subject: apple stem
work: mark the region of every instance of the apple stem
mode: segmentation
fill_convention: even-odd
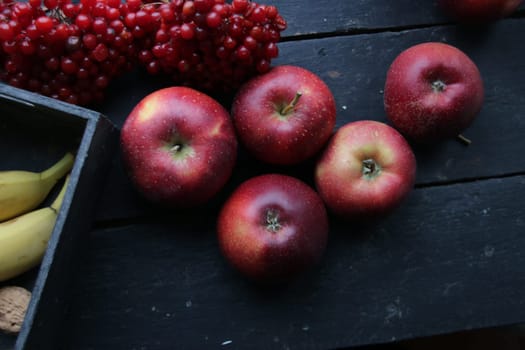
[[[276,232],[281,228],[281,224],[279,222],[279,214],[276,210],[269,209],[266,213],[266,222],[268,230],[275,233]]]
[[[458,136],[457,134],[457,139],[465,145],[467,145],[467,146],[471,144],[472,142],[472,141],[464,136],[465,135],[460,134]]]
[[[439,80],[435,80],[437,81],[432,82],[432,87],[435,93],[436,92],[441,92],[445,90],[446,86],[446,85],[443,81]]]
[[[366,159],[364,160],[363,161],[363,171],[364,175],[368,175],[374,173],[376,169],[376,163],[371,159]]]
[[[372,179],[378,175],[380,173],[381,169],[380,165],[374,160],[370,158],[371,159],[366,159],[362,161],[362,165],[363,165],[362,169],[362,173],[364,177],[368,179]]]
[[[302,93],[297,91],[294,97],[290,103],[281,109],[280,114],[282,115],[286,115],[295,107],[299,100],[302,95]]]
[[[170,149],[170,152],[175,153],[177,153],[182,147],[182,145],[177,143],[178,144],[173,145]]]

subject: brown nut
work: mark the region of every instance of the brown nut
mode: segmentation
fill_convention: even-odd
[[[9,333],[18,333],[20,330],[29,304],[31,297],[31,292],[24,288],[16,286],[8,286],[0,288],[0,330]]]

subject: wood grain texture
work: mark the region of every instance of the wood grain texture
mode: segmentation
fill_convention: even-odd
[[[447,17],[439,7],[436,0],[422,0],[418,1],[406,0],[397,0],[393,1],[383,0],[354,0],[350,1],[328,0],[319,0],[313,5],[300,0],[269,0],[264,3],[275,5],[288,23],[288,29],[283,32],[283,37],[288,40],[298,36],[305,36],[341,33],[348,33],[364,31],[392,30],[397,31],[404,27],[414,27],[434,25],[453,22],[453,20]],[[522,16],[525,12],[525,5],[522,4],[512,16]]]
[[[525,176],[514,177],[419,189],[415,190],[401,208],[385,219],[361,226],[333,219],[328,251],[322,265],[282,289],[262,289],[246,281],[229,268],[220,255],[215,236],[214,213],[170,216],[130,226],[102,229],[94,232],[90,238],[88,257],[79,273],[78,285],[74,288],[73,303],[68,321],[70,339],[63,345],[65,349],[203,349],[207,348],[258,349],[323,349],[377,343],[473,328],[515,323],[523,320],[525,276],[520,268],[525,262],[525,208],[515,199],[525,197]]]
[[[521,31],[525,24],[524,19],[513,19],[501,22],[485,31],[470,31],[454,26],[445,26],[390,33],[383,33],[282,43],[282,57],[277,60],[277,64],[292,62],[314,71],[326,81],[334,92],[338,106],[338,126],[360,119],[372,119],[388,122],[385,116],[382,93],[387,71],[391,63],[399,53],[413,45],[428,41],[438,41],[454,45],[466,53],[477,65],[480,70],[485,88],[485,100],[480,114],[464,134],[474,142],[467,148],[455,140],[446,141],[427,148],[414,145],[418,162],[417,184],[425,184],[494,176],[523,171],[525,163],[516,159],[515,155],[518,150],[525,126],[525,62],[514,58],[523,55],[524,45],[516,45],[514,33]]]
[[[515,156],[522,151],[522,138],[525,132],[525,61],[515,58],[525,55],[525,46],[516,44],[516,33],[522,33],[525,27],[525,19],[507,19],[483,31],[471,31],[453,26],[442,26],[405,31],[343,36],[280,43],[281,53],[275,64],[295,64],[311,70],[325,80],[334,94],[338,106],[337,127],[349,122],[361,119],[371,119],[387,122],[384,111],[382,91],[388,67],[399,53],[412,45],[426,41],[437,41],[446,42],[456,46],[468,54],[479,67],[485,84],[485,103],[479,116],[465,133],[473,142],[468,148],[455,140],[445,141],[427,149],[413,144],[418,163],[417,186],[461,181],[522,173],[525,169],[525,158]],[[157,210],[137,196],[127,179],[120,158],[116,157],[97,216],[99,220],[123,219],[143,215]],[[148,80],[140,71],[120,81],[101,110],[120,127],[135,104],[148,93],[170,84],[162,79]],[[248,176],[270,169],[289,173],[290,169],[263,168],[248,157],[241,155],[236,172]],[[311,163],[298,170],[307,181],[311,176]],[[231,103],[231,97],[220,96],[222,102],[227,106]],[[234,186],[244,178],[238,175],[230,186]],[[133,84],[134,79],[145,83]]]
[[[289,1],[274,0],[269,2],[274,4],[288,23],[288,28],[282,35],[287,38],[299,35],[340,32],[391,27],[410,26],[448,21],[439,9],[434,0],[424,0],[415,2],[408,0],[387,1],[381,0],[366,1],[362,0],[354,1],[346,1],[326,0],[317,2],[315,6],[305,6],[304,1],[293,0]]]

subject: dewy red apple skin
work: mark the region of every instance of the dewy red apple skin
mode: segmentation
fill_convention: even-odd
[[[329,209],[336,214],[346,219],[357,220],[375,218],[387,214],[395,209],[411,191],[414,185],[416,170],[416,160],[411,148],[402,135],[393,128],[383,123],[370,120],[361,120],[343,125],[335,134],[328,144],[318,161],[315,170],[315,181],[317,190]]]
[[[243,85],[235,96],[232,106],[232,118],[240,141],[253,156],[266,163],[285,165],[297,164],[316,155],[325,144],[333,132],[336,121],[336,108],[335,99],[329,88],[321,78],[312,72],[301,67],[288,65],[273,67],[269,72],[254,78]]]
[[[452,18],[462,23],[479,25],[489,23],[510,15],[516,10],[523,1],[524,0],[439,0],[438,4],[445,13]]]
[[[223,106],[210,97],[194,89],[183,87],[171,87],[156,91],[146,97],[135,106],[124,123],[121,133],[121,147],[124,164],[133,183],[139,192],[150,201],[171,207],[190,207],[203,204],[221,190],[231,176],[237,155],[237,142],[233,126],[228,113]]]
[[[484,88],[480,72],[475,64],[467,55],[457,48],[447,44],[436,42],[428,42],[415,45],[402,52],[395,58],[387,72],[384,93],[384,105],[386,114],[396,129],[412,141],[429,144],[458,136],[472,123],[479,113],[482,107],[484,98]]]
[[[285,283],[293,279],[318,263],[324,254],[327,245],[329,225],[326,209],[323,202],[314,189],[296,178],[278,174],[265,174],[246,180],[235,190],[224,204],[219,214],[217,225],[217,232],[220,249],[229,263],[244,276],[255,282],[263,284],[276,284]]]

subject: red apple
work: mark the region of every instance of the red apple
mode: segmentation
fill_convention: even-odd
[[[464,23],[478,23],[478,24],[490,22],[507,16],[514,12],[523,1],[524,0],[439,0],[439,4],[443,11],[453,18]]]
[[[275,174],[267,174],[252,178],[244,182],[235,190],[224,204],[219,214],[217,228],[219,242],[222,253],[232,266],[246,276],[259,283],[270,283],[285,282],[316,264],[322,258],[327,244],[328,230],[328,220],[326,210],[321,199],[313,189],[303,182],[293,177]]]
[[[482,79],[476,65],[467,55],[457,48],[447,44],[435,42],[427,42],[410,47],[397,56],[391,65],[387,73],[384,91],[384,102],[386,114],[395,127],[409,138],[417,142],[430,143],[440,140],[457,136],[472,123],[482,107],[484,96],[484,89]]]
[[[311,157],[321,149],[329,138],[335,125],[336,115],[336,109],[335,100],[330,90],[323,80],[312,72],[297,66],[284,65],[275,67],[265,74],[255,77],[242,86],[235,97],[232,107],[232,116],[235,128],[242,144],[258,159],[268,163],[286,165],[299,163]]]
[[[188,87],[170,87],[153,92],[140,101],[133,109],[127,118],[121,130],[121,147],[124,163],[134,184],[140,193],[153,202],[176,207],[189,207],[204,203],[217,193],[225,184],[231,175],[237,154],[237,143],[234,129],[227,111],[223,106],[209,96]]]
[[[349,123],[339,128],[329,143],[318,161],[315,170],[315,179],[317,190],[328,207],[337,214],[350,219],[366,219],[386,214],[398,206],[411,190],[415,182],[416,164],[415,157],[410,146],[400,133],[386,124],[380,122],[368,120],[364,120]]]

